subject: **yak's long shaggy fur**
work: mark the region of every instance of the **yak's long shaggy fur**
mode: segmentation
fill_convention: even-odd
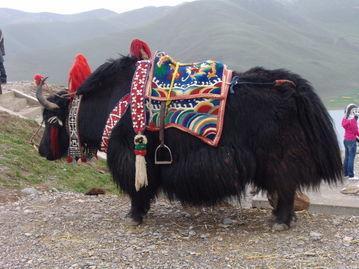
[[[296,85],[269,86],[248,84],[235,85],[227,100],[223,132],[219,147],[211,147],[192,136],[174,128],[165,130],[166,144],[171,148],[173,155],[173,165],[154,165],[154,151],[159,143],[158,133],[145,131],[148,140],[146,161],[149,185],[137,192],[135,188],[135,156],[133,152],[133,142],[134,134],[129,110],[115,127],[111,136],[107,156],[108,164],[114,180],[120,188],[131,196],[131,210],[130,215],[135,222],[140,223],[150,207],[150,202],[161,189],[171,199],[177,199],[186,204],[199,205],[214,205],[229,196],[241,196],[249,183],[271,194],[278,194],[278,205],[274,212],[277,223],[289,225],[292,219],[294,194],[296,190],[309,187],[317,187],[321,182],[336,183],[341,177],[342,166],[339,149],[331,118],[317,95],[308,82],[297,75],[284,70],[268,70],[258,67],[243,73],[235,73],[242,81],[253,82],[272,82],[278,79],[292,80]],[[82,141],[99,147],[103,128],[108,115],[114,105],[123,95],[128,93],[136,62],[135,58],[124,57],[105,64],[95,71],[79,89],[78,94],[83,94],[82,106],[80,110],[80,133]]]
[[[291,84],[275,87],[259,85],[242,84],[234,87],[234,93],[229,95],[226,106],[225,119],[222,138],[217,148],[209,146],[192,136],[173,128],[165,131],[166,143],[172,150],[174,160],[172,165],[154,165],[154,151],[159,142],[158,133],[146,132],[149,142],[146,156],[149,186],[137,192],[134,187],[135,159],[133,152],[133,133],[129,111],[123,120],[114,128],[109,146],[108,163],[116,183],[132,197],[132,216],[135,221],[140,221],[149,208],[150,201],[161,188],[170,199],[177,199],[186,204],[201,205],[213,205],[229,196],[241,196],[249,182],[271,194],[277,193],[281,198],[276,212],[277,222],[289,225],[292,218],[294,194],[296,190],[308,187],[317,187],[322,181],[334,183],[341,179],[342,166],[339,149],[331,118],[317,95],[308,82],[297,75],[284,70],[268,70],[258,67],[238,75],[242,81],[253,82],[272,82],[278,79],[292,80],[296,85],[295,89]]]

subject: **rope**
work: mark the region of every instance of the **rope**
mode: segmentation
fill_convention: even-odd
[[[233,78],[231,82],[230,91],[231,94],[234,94],[234,86],[237,85],[249,85],[268,86],[281,86],[286,83],[288,83],[292,85],[294,87],[296,87],[296,85],[293,81],[289,80],[276,80],[272,82],[255,82],[243,81],[239,81],[240,79],[240,77],[238,76],[233,77]]]
[[[38,146],[34,143],[34,141],[33,141],[35,137],[38,133],[40,129],[41,129],[44,122],[44,118],[41,123],[35,132],[34,132],[29,141],[30,144],[36,147]]]
[[[166,97],[166,110],[171,102],[170,97],[170,95],[173,89],[175,79],[178,72],[178,71],[180,64],[181,63],[177,62],[175,68],[174,73],[173,73],[171,82],[170,87],[168,93]]]

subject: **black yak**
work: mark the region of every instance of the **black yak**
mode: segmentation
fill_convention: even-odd
[[[302,189],[319,186],[322,182],[335,183],[341,180],[342,166],[340,152],[332,121],[325,107],[309,83],[298,75],[284,70],[267,70],[258,66],[242,73],[234,72],[232,76],[239,76],[244,83],[234,84],[226,104],[222,137],[217,147],[209,146],[195,137],[174,128],[165,129],[166,144],[172,149],[173,163],[169,165],[156,165],[154,153],[159,143],[159,132],[144,131],[148,140],[146,160],[147,164],[148,186],[135,190],[135,158],[133,140],[135,135],[132,125],[130,108],[112,131],[108,148],[107,161],[114,180],[121,189],[131,197],[131,208],[129,215],[135,224],[141,223],[156,195],[161,191],[171,200],[180,200],[183,204],[196,205],[214,205],[231,196],[241,197],[247,185],[251,184],[269,194],[277,195],[278,199],[277,207],[273,211],[275,218],[274,228],[280,230],[289,227],[294,216],[293,205],[295,192]],[[83,96],[81,108],[79,112],[79,131],[82,143],[100,148],[102,132],[108,115],[119,99],[129,92],[131,81],[135,68],[136,58],[125,56],[117,60],[112,60],[99,67],[85,82],[76,93]],[[59,108],[44,110],[44,119],[46,123],[45,133],[40,146],[40,154],[50,159],[55,159],[64,155],[68,146],[66,139],[66,129],[57,123],[48,123],[49,118],[56,116],[64,123],[68,112],[68,103],[58,96],[53,96],[47,100],[57,104]],[[51,128],[61,128],[60,144],[61,154],[54,156],[50,146]],[[284,79],[293,82],[275,86],[271,82]]]
[[[84,95],[81,104],[81,108],[79,111],[79,132],[81,135],[81,142],[91,147],[99,148],[103,131],[108,115],[124,93],[124,89],[129,89],[131,82],[126,78],[134,73],[134,68],[129,68],[129,66],[134,65],[138,59],[134,58],[127,57],[116,60],[110,60],[98,67],[79,89],[77,93],[81,94],[85,90],[87,95]],[[69,140],[68,131],[66,127],[66,123],[69,112],[69,99],[67,91],[62,91],[45,99],[42,94],[42,83],[37,91],[37,96],[44,109],[43,114],[43,118],[45,125],[45,131],[39,146],[39,152],[41,156],[45,157],[49,160],[54,160],[63,157],[68,154]],[[57,133],[56,139],[52,134]],[[55,103],[59,108],[54,107]]]

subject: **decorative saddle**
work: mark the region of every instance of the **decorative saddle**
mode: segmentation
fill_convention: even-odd
[[[221,135],[226,101],[232,73],[223,63],[208,60],[203,62],[190,64],[177,62],[164,52],[157,52],[153,60],[152,67],[146,90],[147,124],[147,129],[151,131],[158,131],[161,125],[160,113],[161,109],[161,102],[166,102],[166,111],[164,121],[164,128],[175,127],[191,134],[199,138],[210,145],[217,146]]]

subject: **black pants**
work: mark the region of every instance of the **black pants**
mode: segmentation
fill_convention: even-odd
[[[6,71],[5,70],[4,63],[2,62],[0,62],[0,82],[2,83],[6,83],[7,79]]]

